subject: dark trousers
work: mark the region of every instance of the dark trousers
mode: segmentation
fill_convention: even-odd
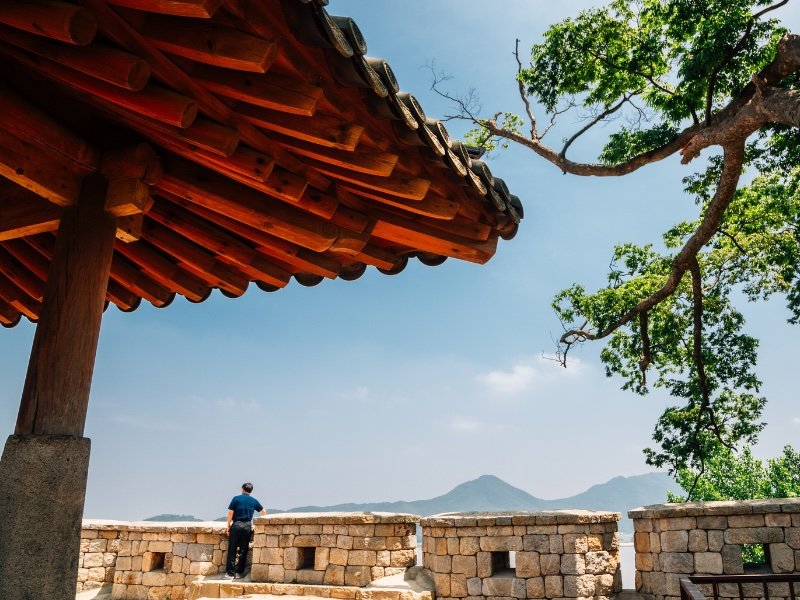
[[[241,574],[245,571],[251,533],[251,522],[235,521],[231,525],[228,541],[228,551],[226,569],[227,574],[232,575],[235,573]],[[238,563],[236,559],[237,552],[239,555]]]

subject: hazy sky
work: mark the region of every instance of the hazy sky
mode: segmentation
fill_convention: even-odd
[[[93,444],[85,516],[133,520],[168,511],[218,518],[243,480],[253,480],[258,498],[271,507],[433,497],[468,479],[490,472],[540,497],[565,497],[614,476],[647,472],[641,449],[648,445],[655,420],[670,400],[660,393],[643,399],[619,390],[619,381],[606,379],[598,360],[599,345],[586,347],[566,371],[541,356],[552,351],[560,327],[548,305],[556,292],[576,281],[593,288],[603,283],[613,243],[654,241],[671,224],[697,214],[691,198],[682,193],[681,177],[690,172],[675,157],[621,179],[588,179],[566,176],[525,149],[508,149],[492,160],[492,168],[523,201],[527,215],[515,240],[500,243],[496,257],[483,267],[451,260],[433,269],[412,261],[404,273],[391,278],[371,269],[357,282],[327,281],[310,290],[295,283],[272,295],[252,287],[241,299],[227,299],[217,292],[199,306],[179,298],[165,310],[145,304],[131,315],[110,308],[104,318],[87,426]],[[370,55],[388,59],[403,89],[414,92],[430,115],[441,116],[448,108],[429,91],[430,73],[423,67],[432,60],[452,75],[451,89],[478,88],[487,112],[520,110],[512,52],[517,36],[526,50],[548,25],[598,2],[518,0],[489,3],[477,0],[331,0],[329,12],[354,17],[366,35]],[[774,456],[785,443],[800,444],[800,416],[793,370],[800,342],[786,331],[787,311],[781,302],[747,308],[748,330],[762,339],[759,370],[769,402],[759,454]],[[0,435],[12,433],[34,328],[27,322],[0,334]],[[800,30],[797,6],[780,11],[794,30]],[[576,125],[569,121],[553,135],[554,143]],[[593,159],[591,137],[588,150],[576,148],[576,156]]]

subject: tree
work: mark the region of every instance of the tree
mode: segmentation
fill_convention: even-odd
[[[469,134],[470,142],[488,148],[515,142],[570,175],[605,177],[622,176],[678,153],[686,165],[708,149],[707,166],[684,179],[687,192],[695,196],[700,211],[697,220],[678,224],[664,234],[662,248],[624,244],[615,247],[607,286],[593,293],[577,284],[559,293],[552,303],[564,329],[559,341],[559,358],[565,366],[571,348],[587,341],[604,340],[601,358],[608,374],[623,377],[623,388],[645,395],[653,386],[667,389],[682,404],[665,409],[652,434],[656,446],[645,450],[647,462],[675,474],[692,472],[699,483],[710,457],[754,441],[764,424],[759,421],[765,403],[755,371],[758,340],[744,332],[744,318],[734,305],[735,293],[759,301],[780,293],[786,297],[795,323],[800,321],[800,137],[800,36],[789,33],[772,16],[790,1],[740,0],[614,0],[607,7],[588,10],[552,26],[532,49],[529,65],[524,65],[516,42],[517,78],[524,115],[501,111],[487,118],[480,115],[476,95],[455,96],[442,89],[444,78],[435,75],[433,89],[457,104],[456,118],[471,120],[475,127]],[[589,129],[612,121],[616,126],[594,164],[569,159],[569,150]],[[583,117],[584,125],[555,150],[543,140],[559,115],[576,112]],[[549,126],[541,128],[535,113],[549,114]],[[755,174],[748,183],[740,181],[746,166]]]
[[[794,450],[791,445],[786,445],[780,457],[767,459],[766,463],[754,457],[750,446],[745,446],[739,453],[724,449],[707,460],[705,473],[698,478],[698,473],[690,469],[682,469],[677,474],[677,483],[688,493],[694,486],[693,499],[707,501],[797,497],[800,496],[800,452]],[[687,497],[669,493],[669,502],[683,502]]]

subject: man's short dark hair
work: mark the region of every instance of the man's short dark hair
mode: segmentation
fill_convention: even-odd
[[[243,484],[242,483],[242,488],[246,493],[250,493],[252,492],[254,487],[252,483],[248,482],[247,482]]]

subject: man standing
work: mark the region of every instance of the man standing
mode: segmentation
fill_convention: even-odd
[[[251,522],[255,512],[265,516],[266,511],[258,500],[252,497],[253,483],[247,482],[242,485],[242,493],[234,497],[229,504],[227,519],[228,551],[225,579],[238,578],[244,577],[251,533]],[[239,558],[237,563],[236,557],[238,552]]]

